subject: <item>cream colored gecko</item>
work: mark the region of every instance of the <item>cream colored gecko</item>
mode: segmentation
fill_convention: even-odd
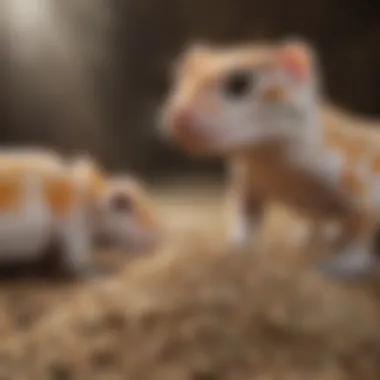
[[[72,274],[81,276],[92,272],[91,251],[98,241],[106,242],[108,246],[142,251],[154,247],[159,237],[159,224],[152,203],[143,186],[137,180],[127,176],[108,176],[92,159],[86,158],[66,160],[53,152],[40,149],[2,149],[0,153],[0,265],[15,264],[38,259],[52,242],[57,243],[65,268]]]
[[[311,46],[302,40],[289,40],[272,43],[225,46],[195,44],[184,52],[177,64],[172,86],[163,109],[163,131],[191,155],[226,157],[231,174],[229,195],[234,217],[228,231],[233,244],[243,245],[260,225],[266,203],[272,200],[283,202],[313,222],[316,231],[330,222],[338,223],[340,230],[336,256],[321,260],[317,265],[321,273],[337,276],[364,275],[378,268],[378,260],[375,242],[379,227],[380,195],[380,133],[368,128],[356,128],[346,123],[335,123],[334,113],[322,112],[321,80],[316,54]]]

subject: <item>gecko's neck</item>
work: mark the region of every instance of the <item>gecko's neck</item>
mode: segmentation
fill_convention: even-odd
[[[230,156],[243,158],[256,161],[261,160],[266,162],[270,162],[291,157],[299,157],[302,161],[302,157],[316,157],[320,154],[321,148],[325,145],[326,133],[326,129],[324,125],[325,120],[322,116],[322,103],[311,97],[302,118],[296,128],[297,133],[289,137],[280,136],[277,138],[271,138],[266,141],[262,141],[256,144],[250,144],[245,147],[240,147],[239,150],[232,152]]]

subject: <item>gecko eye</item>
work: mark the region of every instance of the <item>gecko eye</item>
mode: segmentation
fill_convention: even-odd
[[[223,86],[223,90],[229,97],[238,98],[244,97],[253,87],[255,83],[255,76],[253,72],[249,70],[240,69],[232,72],[228,75],[224,82]]]
[[[122,193],[115,193],[110,199],[110,206],[113,211],[120,212],[131,212],[132,210],[132,202],[131,200],[126,194]]]

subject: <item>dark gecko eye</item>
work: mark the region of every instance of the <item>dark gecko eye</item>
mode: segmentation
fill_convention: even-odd
[[[132,210],[132,202],[131,200],[126,194],[122,193],[115,193],[110,199],[110,206],[113,211],[122,212],[131,212]]]
[[[254,86],[256,81],[256,77],[255,73],[251,70],[245,69],[240,69],[235,71],[230,72],[226,78],[223,84],[223,92],[231,98],[238,99],[247,95],[251,91]]]

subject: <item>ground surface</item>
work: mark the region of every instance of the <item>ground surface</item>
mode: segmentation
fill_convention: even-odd
[[[328,281],[318,276],[311,268],[311,253],[291,247],[291,231],[295,223],[288,215],[275,209],[268,221],[255,254],[236,254],[226,249],[221,232],[221,194],[220,189],[181,187],[157,192],[157,198],[168,233],[166,245],[148,256],[128,259],[115,254],[97,259],[116,271],[113,275],[91,282],[72,284],[52,284],[35,280],[4,282],[0,294],[0,379],[72,380],[76,379],[187,380],[252,379],[311,380],[380,379],[380,351],[379,286],[376,281],[345,284]]]

